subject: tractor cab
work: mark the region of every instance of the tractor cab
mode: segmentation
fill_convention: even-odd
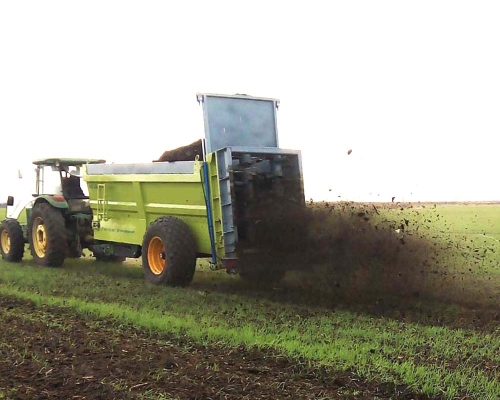
[[[30,195],[26,194],[18,197],[9,196],[7,206],[6,219],[0,227],[0,235],[3,235],[0,248],[3,258],[12,261],[21,261],[24,249],[24,244],[28,242],[34,261],[41,265],[61,265],[65,257],[72,257],[77,258],[81,256],[83,249],[90,247],[93,242],[92,227],[92,214],[89,197],[85,192],[87,188],[81,186],[82,179],[80,173],[81,168],[87,164],[96,164],[106,162],[99,159],[79,159],[51,158],[36,160],[32,163],[36,166],[36,185],[35,192]]]
[[[26,193],[19,196],[9,196],[7,202],[7,211],[6,216],[9,218],[25,220],[26,216],[22,215],[24,210],[28,213],[37,201],[44,200],[57,207],[64,207],[71,211],[88,211],[88,192],[85,184],[82,185],[81,173],[82,165],[91,164],[105,163],[105,160],[97,159],[69,158],[49,158],[47,159],[39,159],[32,162],[35,166],[36,180],[35,191],[30,194]]]
[[[36,191],[34,196],[46,195],[63,196],[65,200],[82,199],[88,199],[86,187],[82,187],[81,171],[81,167],[86,164],[94,164],[105,163],[105,160],[97,159],[77,159],[52,158],[36,160],[33,162],[36,166]]]

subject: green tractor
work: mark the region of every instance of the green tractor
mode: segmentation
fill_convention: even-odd
[[[3,258],[8,261],[15,262],[21,261],[24,251],[25,243],[29,243],[32,256],[36,263],[43,266],[61,266],[66,257],[79,258],[84,248],[90,248],[93,242],[92,223],[92,211],[89,204],[89,198],[82,188],[81,183],[81,169],[83,165],[89,164],[104,163],[104,160],[90,159],[60,159],[52,158],[33,161],[36,166],[36,186],[35,193],[28,198],[15,199],[10,195],[7,201],[7,217],[0,226],[0,250]],[[95,254],[96,258],[105,258],[105,255]]]

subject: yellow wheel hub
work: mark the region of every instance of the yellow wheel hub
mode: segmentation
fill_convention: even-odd
[[[11,246],[10,241],[10,237],[7,231],[7,230],[4,229],[1,234],[0,241],[3,252],[7,254],[10,252],[10,248]]]
[[[42,218],[39,217],[34,221],[32,230],[34,250],[39,258],[44,258],[47,250],[47,239],[46,230]]]
[[[164,270],[166,266],[166,258],[165,247],[161,238],[157,236],[154,236],[149,243],[147,257],[149,266],[152,273],[156,275],[160,275]]]

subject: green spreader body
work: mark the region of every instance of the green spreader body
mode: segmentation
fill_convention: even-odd
[[[139,257],[145,233],[151,223],[164,216],[173,216],[185,222],[194,237],[196,244],[196,252],[199,257],[211,257],[213,264],[220,268],[235,268],[239,252],[244,247],[248,252],[252,249],[251,234],[255,214],[253,206],[264,199],[266,204],[280,201],[285,198],[304,205],[304,198],[300,151],[279,149],[278,144],[276,113],[279,102],[275,100],[245,96],[229,96],[206,94],[199,94],[196,99],[203,104],[205,128],[204,160],[168,162],[156,162],[141,164],[90,164],[85,167],[83,177],[87,183],[93,218],[92,224],[95,246],[102,246],[102,252],[129,257]]]
[[[207,207],[207,186],[204,180],[204,172],[205,164],[209,169],[209,175],[217,175],[215,163],[196,161],[180,161],[173,163],[163,162],[159,163],[110,165],[106,164],[86,166],[84,177],[88,187],[91,208],[93,212],[93,229],[95,242],[108,243],[117,247],[122,245],[141,246],[147,227],[158,218],[165,216],[173,216],[186,222],[196,240],[197,253],[204,256],[213,254],[208,223],[208,210],[211,209],[213,221],[221,221],[220,205],[217,201],[217,190],[213,191],[214,195],[210,196],[210,208]],[[218,248],[217,255],[221,258],[225,256],[220,223],[216,223],[214,231],[218,233]],[[214,160],[213,155],[206,157]]]

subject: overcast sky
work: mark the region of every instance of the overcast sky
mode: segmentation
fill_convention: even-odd
[[[100,157],[112,162],[148,162],[159,157],[164,151],[203,137],[202,108],[196,103],[196,92],[229,94],[240,93],[281,99],[278,122],[280,147],[301,150],[307,199],[389,201],[392,196],[404,201],[475,200],[499,200],[497,141],[500,130],[500,2],[494,1],[240,1],[0,1],[0,166],[1,170],[0,201],[23,184],[33,191],[32,159],[56,156]],[[16,179],[20,168],[24,179]]]

